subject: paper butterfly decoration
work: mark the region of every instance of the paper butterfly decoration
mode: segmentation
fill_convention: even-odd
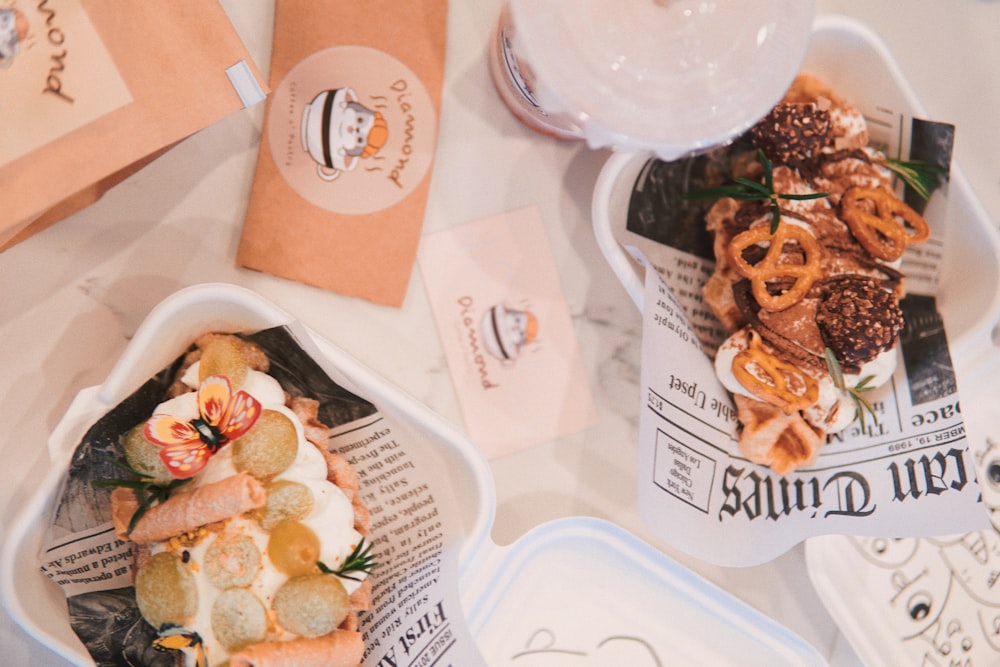
[[[207,667],[208,663],[206,652],[203,641],[198,633],[191,631],[179,626],[169,624],[165,624],[160,629],[159,636],[151,642],[155,650],[163,652],[192,649],[194,653],[196,667]]]
[[[221,447],[245,434],[256,422],[262,411],[261,404],[249,394],[241,390],[234,394],[229,378],[219,375],[212,375],[200,383],[197,395],[199,417],[187,422],[168,414],[155,414],[146,422],[144,430],[147,439],[163,448],[159,454],[171,475],[181,479],[189,478],[198,473]]]

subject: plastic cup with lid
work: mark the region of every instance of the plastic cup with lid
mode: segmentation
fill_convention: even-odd
[[[491,70],[498,93],[517,118],[538,132],[565,139],[583,139],[592,147],[650,151],[666,161],[730,142],[766,114],[780,99],[797,74],[807,48],[814,11],[814,0],[508,0],[501,14],[491,58]]]

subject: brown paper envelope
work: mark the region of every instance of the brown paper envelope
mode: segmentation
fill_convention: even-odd
[[[245,106],[227,76],[226,69],[242,60],[259,87],[265,91],[267,86],[219,3],[205,0],[178,0],[150,3],[139,0],[84,0],[84,8],[125,81],[134,101],[1,168],[0,189],[4,194],[4,206],[0,208],[0,244],[11,240],[50,209],[65,215],[90,202],[117,180],[113,175],[128,172],[127,167],[173,144]]]
[[[268,104],[254,184],[237,259],[240,265],[386,305],[401,306],[409,282],[423,221],[435,146],[443,77],[447,15],[447,0],[328,2],[324,0],[278,0],[270,79],[273,92]]]
[[[130,164],[124,168],[91,184],[83,190],[64,199],[44,212],[0,244],[0,252],[13,246],[80,210],[94,203],[113,187],[141,169],[176,145],[176,142]]]

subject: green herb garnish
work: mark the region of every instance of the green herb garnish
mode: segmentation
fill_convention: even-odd
[[[127,532],[131,533],[140,519],[151,507],[168,499],[177,488],[191,481],[191,478],[185,479],[174,479],[166,484],[159,483],[152,477],[140,472],[117,460],[110,459],[111,463],[129,474],[134,475],[137,479],[113,479],[95,480],[91,483],[98,488],[116,488],[121,487],[133,489],[136,493],[138,501],[138,508],[130,520]]]
[[[775,233],[780,223],[781,210],[779,200],[808,200],[828,197],[830,193],[788,194],[779,194],[774,191],[773,174],[773,166],[762,150],[758,149],[757,154],[763,169],[764,181],[763,183],[740,177],[734,177],[735,183],[691,192],[684,195],[688,199],[715,199],[728,197],[739,200],[765,200],[769,202],[772,214],[771,234]]]
[[[864,393],[874,388],[869,385],[875,376],[869,375],[862,379],[853,387],[847,387],[841,367],[834,353],[830,348],[826,347],[824,351],[824,355],[829,373],[837,389],[848,394],[854,400],[856,411],[855,418],[859,420],[862,433],[866,433],[865,412],[869,413],[873,419],[874,425],[878,425],[878,418],[873,406]]]
[[[929,200],[931,193],[931,189],[936,184],[939,177],[944,171],[937,166],[922,160],[901,160],[887,157],[883,155],[880,161],[882,165],[898,176],[925,200]]]
[[[324,574],[333,574],[340,577],[357,581],[362,580],[358,577],[352,576],[348,573],[355,572],[361,572],[366,575],[370,574],[371,570],[378,565],[374,560],[374,556],[371,554],[372,544],[370,543],[366,544],[363,537],[345,560],[344,564],[339,569],[331,569],[320,561],[316,562],[319,568]]]

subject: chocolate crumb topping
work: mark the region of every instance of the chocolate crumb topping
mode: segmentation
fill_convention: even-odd
[[[820,155],[822,148],[828,144],[831,126],[829,111],[819,109],[815,104],[793,104],[783,103],[777,105],[761,120],[751,128],[750,134],[754,145],[762,150],[773,163],[797,166],[811,162]]]
[[[844,276],[828,282],[816,315],[816,320],[824,341],[846,368],[855,367],[872,360],[880,353],[891,348],[895,343],[903,325],[903,316],[895,295],[879,286],[875,279],[859,276]]]

